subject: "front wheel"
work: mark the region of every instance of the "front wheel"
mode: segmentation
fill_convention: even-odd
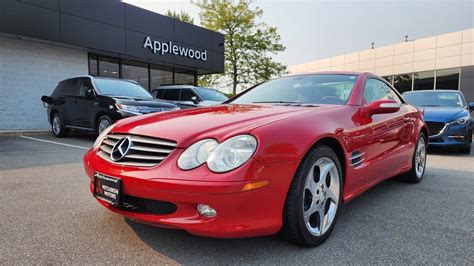
[[[333,150],[327,146],[323,145],[318,145],[309,152],[298,169],[288,193],[285,205],[283,217],[283,227],[281,231],[281,236],[286,239],[297,244],[310,247],[319,245],[327,239],[331,233],[335,225],[338,211],[341,205],[342,199],[342,170],[337,156]]]
[[[402,179],[407,182],[414,183],[418,183],[422,181],[425,171],[426,165],[427,151],[426,138],[424,134],[420,132],[415,148],[414,153],[412,157],[412,167],[409,172],[408,172],[402,176]]]
[[[98,119],[96,127],[96,131],[99,135],[100,134],[112,124],[112,122],[109,116],[107,115],[103,115]]]

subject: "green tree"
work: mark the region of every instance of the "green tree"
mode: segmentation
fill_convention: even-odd
[[[228,81],[227,85],[231,85],[233,94],[236,94],[238,88],[258,83],[269,79],[269,78],[283,74],[286,70],[286,66],[274,61],[272,56],[285,50],[285,47],[280,43],[281,39],[275,27],[270,27],[261,21],[262,11],[259,7],[254,8],[250,7],[252,0],[198,0],[195,4],[201,8],[200,14],[201,26],[225,34],[225,72],[222,76]]]
[[[179,20],[187,23],[194,24],[194,18],[192,17],[187,13],[181,10],[182,11],[178,11],[180,12],[168,10],[165,15]]]

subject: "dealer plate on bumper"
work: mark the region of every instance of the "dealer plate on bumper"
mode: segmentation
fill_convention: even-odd
[[[95,172],[94,175],[94,196],[115,206],[119,206],[121,198],[121,179],[105,175],[101,173]]]

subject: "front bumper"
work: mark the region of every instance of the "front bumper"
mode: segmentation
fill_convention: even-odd
[[[297,166],[296,162],[273,164],[266,165],[252,159],[241,167],[229,173],[223,174],[215,174],[209,171],[205,166],[189,171],[181,171],[175,166],[176,158],[181,151],[175,150],[158,166],[146,169],[142,168],[131,168],[113,165],[97,156],[92,148],[84,157],[85,170],[91,180],[90,187],[92,193],[94,171],[122,179],[123,195],[171,203],[176,206],[176,211],[170,214],[157,214],[132,211],[115,207],[104,201],[97,199],[103,206],[132,220],[139,222],[161,227],[183,229],[194,235],[222,238],[233,238],[269,235],[277,233],[282,225],[282,212],[288,189]],[[217,217],[209,218],[199,215],[196,208],[200,203],[209,205],[217,211]],[[241,192],[245,184],[263,180],[269,181],[268,185],[254,190]]]
[[[429,146],[444,147],[460,148],[470,146],[472,142],[472,129],[469,123],[465,125],[454,125],[446,124],[445,128],[440,134],[433,136],[429,136]]]

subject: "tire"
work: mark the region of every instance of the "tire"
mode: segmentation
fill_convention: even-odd
[[[422,132],[418,137],[413,156],[412,157],[412,168],[408,172],[401,176],[401,179],[406,182],[413,183],[418,183],[422,181],[425,172],[427,152],[426,137]]]
[[[461,153],[466,154],[470,154],[471,152],[471,146],[466,146],[468,147],[461,148],[460,151]]]
[[[323,243],[329,236],[334,228],[342,201],[342,184],[343,180],[341,166],[336,154],[330,147],[323,145],[317,145],[304,158],[295,175],[287,195],[283,213],[283,226],[280,232],[280,236],[289,241],[302,246],[313,247]],[[326,221],[326,223],[321,223],[321,220]]]
[[[52,132],[55,137],[65,137],[68,135],[69,131],[68,129],[64,128],[63,122],[61,117],[59,113],[57,112],[53,114],[53,116],[51,124],[51,128]]]
[[[110,117],[107,115],[103,115],[97,120],[96,127],[96,133],[99,134],[104,130],[111,125],[112,125],[112,121]]]

